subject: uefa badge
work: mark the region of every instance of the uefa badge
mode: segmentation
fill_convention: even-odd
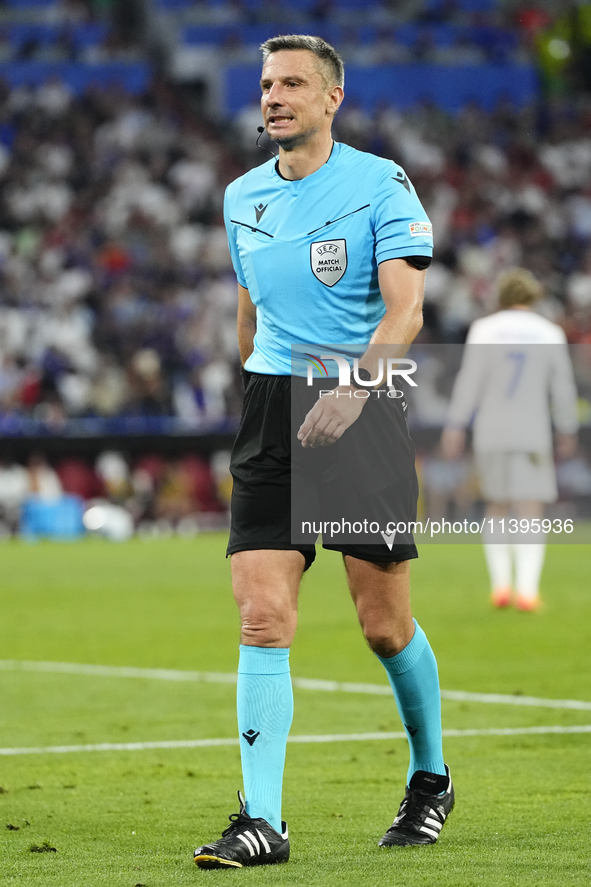
[[[346,239],[338,239],[336,240],[315,242],[311,244],[310,253],[311,269],[317,279],[329,287],[334,286],[343,276],[347,267]]]

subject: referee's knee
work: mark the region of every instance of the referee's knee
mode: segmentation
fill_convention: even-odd
[[[282,614],[281,618],[274,618],[268,614],[253,614],[241,613],[241,643],[248,646],[269,647],[291,647],[297,624],[297,614]]]
[[[390,658],[396,655],[406,647],[412,636],[408,638],[408,633],[401,628],[400,630],[387,633],[382,630],[374,630],[368,626],[364,626],[363,631],[366,641],[371,650],[377,655],[382,658]]]

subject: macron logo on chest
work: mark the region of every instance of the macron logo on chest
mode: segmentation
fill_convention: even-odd
[[[257,224],[259,223],[266,210],[268,205],[263,205],[262,202],[259,205],[254,207],[256,215],[256,220]]]

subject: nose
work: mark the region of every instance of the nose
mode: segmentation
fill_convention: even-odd
[[[265,103],[268,107],[275,106],[282,104],[282,98],[281,93],[282,91],[281,84],[273,83],[266,94],[264,95],[263,99]]]

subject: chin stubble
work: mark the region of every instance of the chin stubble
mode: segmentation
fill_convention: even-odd
[[[273,139],[284,151],[289,152],[302,145],[319,131],[317,128],[295,135],[275,138]]]

